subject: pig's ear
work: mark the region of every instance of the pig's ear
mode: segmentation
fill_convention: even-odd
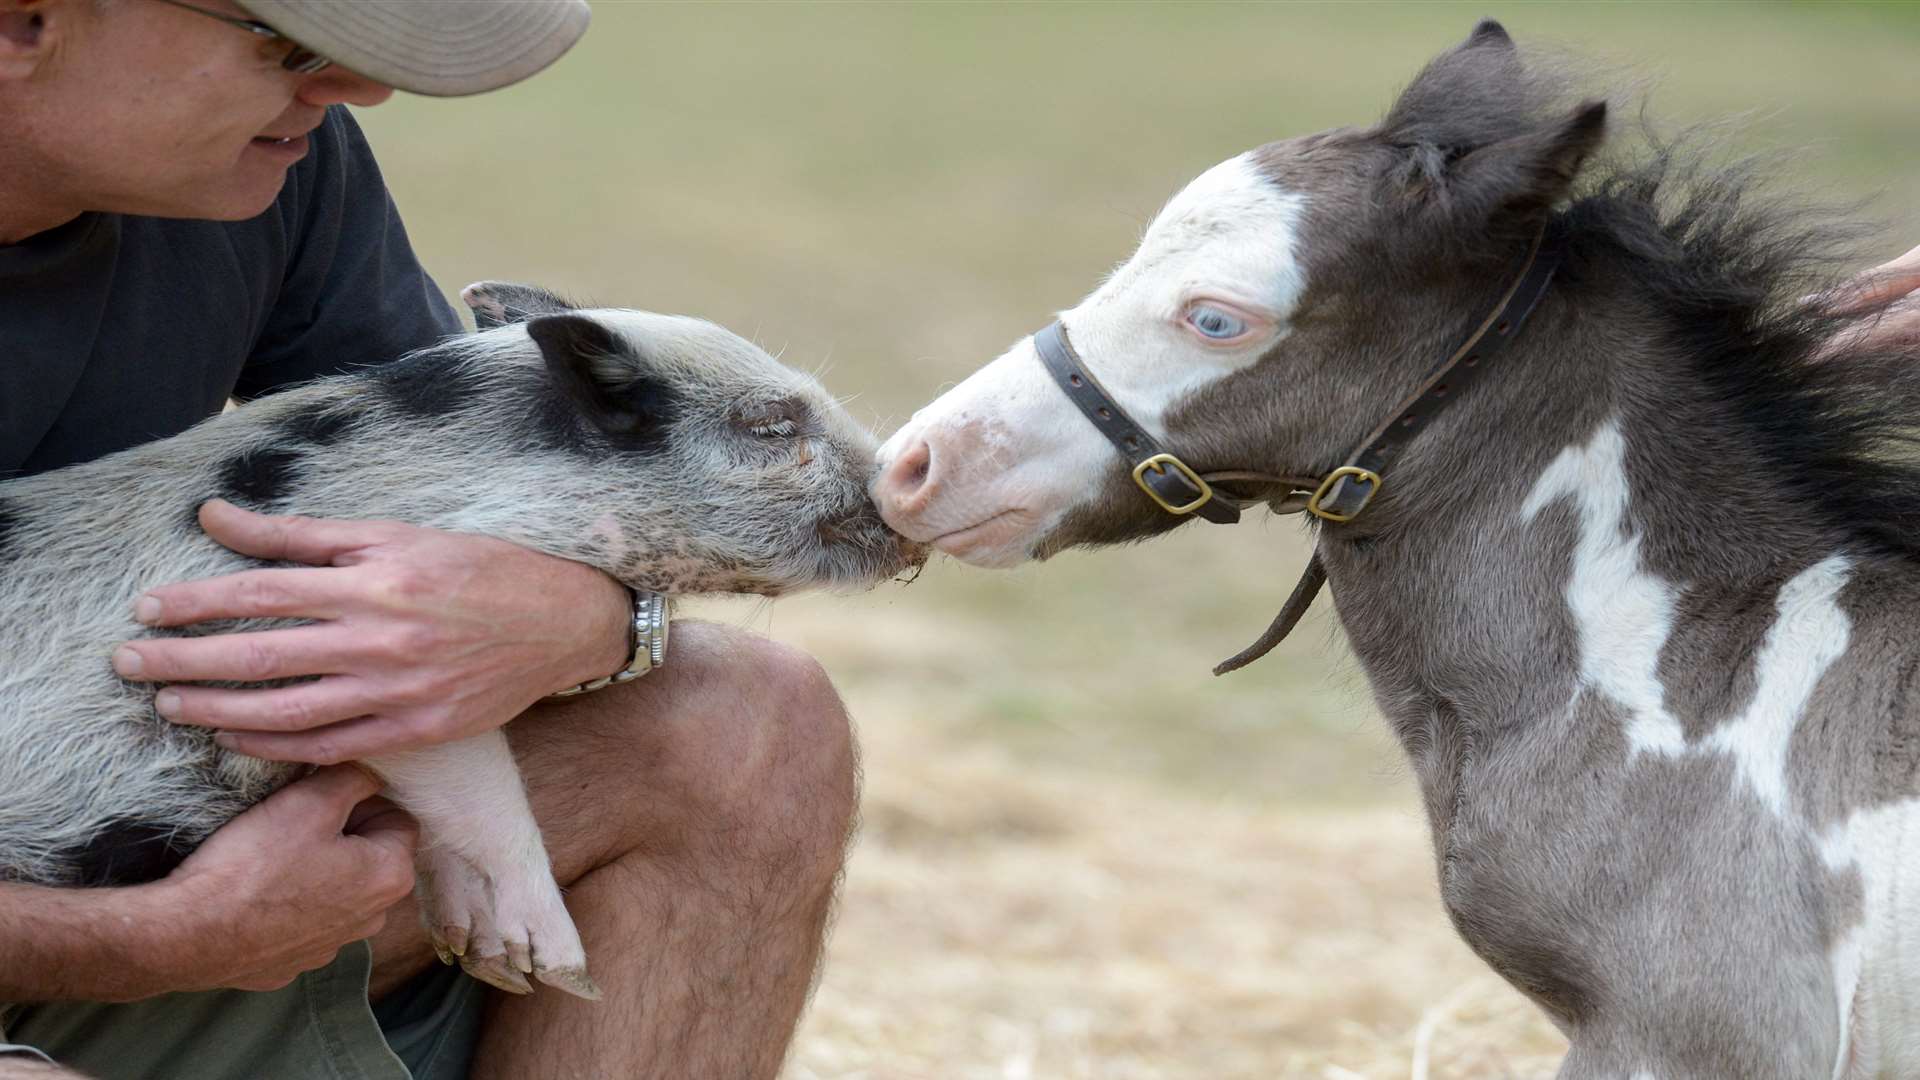
[[[461,297],[474,314],[477,329],[484,330],[512,323],[525,321],[536,316],[572,312],[574,307],[555,294],[537,287],[497,281],[484,281],[471,284],[462,290]]]
[[[655,451],[663,446],[678,405],[670,386],[649,371],[648,366],[632,344],[595,319],[575,314],[537,316],[526,323],[527,334],[541,350],[553,385],[561,398],[620,450]]]

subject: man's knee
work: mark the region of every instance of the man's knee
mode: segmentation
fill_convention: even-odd
[[[551,834],[581,827],[599,835],[610,826],[616,833],[593,845],[601,853],[592,863],[627,849],[660,856],[746,859],[830,876],[838,870],[857,803],[857,759],[849,720],[842,701],[819,663],[801,651],[733,627],[692,621],[675,624],[668,665],[640,681],[544,713],[533,727],[517,723],[509,733],[530,779],[564,806],[562,819],[542,821]]]
[[[750,848],[772,848],[801,857],[828,858],[837,870],[857,806],[857,752],[846,707],[822,666],[805,652],[741,630],[695,623],[697,642],[695,681],[726,686],[726,708],[707,713],[712,725],[696,750],[693,799],[733,841]]]

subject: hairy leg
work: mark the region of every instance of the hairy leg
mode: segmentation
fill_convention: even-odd
[[[854,750],[845,712],[822,671],[806,656],[743,632],[701,623],[677,624],[671,663],[644,679],[562,705],[537,709],[509,725],[509,737],[604,1000],[595,1005],[548,992],[491,1002],[475,1066],[475,1077],[771,1077],[776,1073],[812,982],[856,804]],[[375,947],[374,994],[385,993],[434,960],[411,906],[394,912]]]

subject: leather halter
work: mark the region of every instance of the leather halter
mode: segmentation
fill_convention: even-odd
[[[1051,376],[1064,393],[1131,464],[1132,480],[1160,507],[1173,515],[1195,514],[1218,525],[1238,523],[1242,507],[1261,500],[1242,500],[1215,489],[1210,482],[1244,480],[1297,487],[1314,483],[1311,478],[1260,473],[1239,470],[1201,475],[1164,447],[1129,416],[1085,366],[1072,347],[1063,325],[1057,320],[1033,335],[1037,353]]]
[[[1343,464],[1320,477],[1278,475],[1246,470],[1200,473],[1165,448],[1127,415],[1074,352],[1063,325],[1056,320],[1034,335],[1035,348],[1047,371],[1065,394],[1130,463],[1133,480],[1161,509],[1176,515],[1195,514],[1220,525],[1238,522],[1242,507],[1266,500],[1237,498],[1214,487],[1220,481],[1245,481],[1286,487],[1286,495],[1273,501],[1276,513],[1306,512],[1334,524],[1351,521],[1370,505],[1383,486],[1383,471],[1436,415],[1479,377],[1517,334],[1546,291],[1565,253],[1565,235],[1554,222],[1535,235],[1520,271],[1495,308]],[[1253,645],[1213,668],[1216,676],[1246,666],[1278,645],[1300,620],[1326,581],[1317,546],[1301,579],[1271,625]]]

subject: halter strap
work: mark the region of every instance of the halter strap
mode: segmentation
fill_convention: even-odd
[[[1273,501],[1279,513],[1308,512],[1323,520],[1338,523],[1351,521],[1369,506],[1382,487],[1384,470],[1445,406],[1473,384],[1518,333],[1547,290],[1566,252],[1566,234],[1555,220],[1534,236],[1520,271],[1493,310],[1341,466],[1318,478],[1235,470],[1201,474],[1166,449],[1124,411],[1075,354],[1062,323],[1053,321],[1033,336],[1036,352],[1053,380],[1090,422],[1131,462],[1134,482],[1165,511],[1177,515],[1193,513],[1217,524],[1238,522],[1242,506],[1265,500],[1236,498],[1216,490],[1214,482],[1246,481],[1284,487],[1289,494]],[[1243,667],[1268,653],[1288,635],[1313,602],[1327,578],[1317,546],[1302,577],[1273,623],[1252,646],[1214,668],[1216,676]]]
[[[1563,257],[1566,243],[1563,231],[1550,225],[1534,237],[1521,272],[1496,306],[1471,335],[1441,363],[1383,424],[1369,434],[1361,449],[1324,477],[1305,507],[1309,513],[1332,522],[1348,522],[1364,510],[1381,488],[1383,470],[1432,417],[1473,384],[1516,335],[1545,293]]]
[[[1033,335],[1037,354],[1060,389],[1132,465],[1131,474],[1136,484],[1165,511],[1177,515],[1192,513],[1218,525],[1238,523],[1242,506],[1263,500],[1243,500],[1213,488],[1213,482],[1247,481],[1266,484],[1282,484],[1299,491],[1311,491],[1316,481],[1309,477],[1284,476],[1245,470],[1200,474],[1170,451],[1129,416],[1074,352],[1063,325],[1057,320]]]
[[[1566,251],[1566,237],[1556,223],[1550,223],[1533,240],[1522,272],[1497,306],[1468,338],[1433,372],[1388,421],[1371,433],[1362,449],[1324,479],[1303,508],[1324,520],[1347,522],[1366,508],[1381,487],[1381,470],[1418,431],[1464,388],[1471,384],[1516,334],[1544,295]],[[1298,583],[1269,627],[1254,643],[1213,668],[1216,677],[1240,669],[1265,656],[1288,636],[1313,603],[1327,578],[1318,542]]]

